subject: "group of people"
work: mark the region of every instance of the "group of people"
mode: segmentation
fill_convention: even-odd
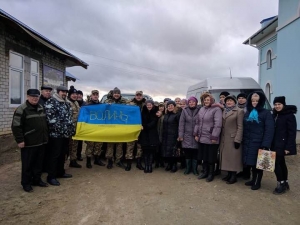
[[[136,167],[146,173],[153,173],[153,162],[156,167],[165,167],[165,171],[177,172],[178,161],[185,170],[184,174],[193,174],[209,182],[214,181],[214,176],[220,174],[220,170],[229,172],[223,179],[228,184],[235,184],[239,175],[249,180],[244,184],[254,190],[261,188],[263,171],[256,168],[257,157],[259,149],[276,151],[275,173],[278,183],[273,193],[281,194],[289,189],[287,168],[284,156],[296,154],[296,120],[294,115],[297,111],[296,106],[286,105],[284,96],[275,97],[273,102],[274,106],[273,112],[264,108],[266,97],[262,92],[255,92],[248,95],[241,93],[236,97],[225,91],[221,93],[219,102],[208,92],[203,93],[199,100],[193,96],[186,99],[177,98],[173,100],[166,98],[160,103],[144,99],[142,91],[136,91],[134,99],[128,100],[123,98],[120,89],[116,87],[109,92],[106,104],[123,104],[140,106],[142,125],[138,140],[127,143],[105,143],[86,141],[86,167],[92,169],[92,157],[94,157],[94,165],[105,166],[111,170],[114,164],[130,172],[133,159],[136,158]],[[16,141],[21,149],[22,173],[21,183],[25,192],[33,192],[32,186],[60,185],[58,178],[69,178],[73,176],[65,172],[64,166],[66,159],[70,157],[70,167],[79,168],[83,167],[77,161],[83,161],[82,155],[82,141],[73,140],[71,136],[75,135],[76,124],[80,108],[87,105],[100,104],[98,90],[92,90],[88,103],[83,101],[83,93],[71,86],[69,90],[63,86],[59,86],[55,93],[51,96],[52,87],[42,86],[40,91],[36,89],[28,89],[27,94],[27,101],[16,109],[12,123],[12,131]],[[100,160],[104,150],[106,145],[106,153],[107,165]],[[42,181],[41,176],[43,170],[48,173],[47,182]],[[126,166],[122,163],[125,150]],[[202,171],[198,172],[198,165],[202,165]]]

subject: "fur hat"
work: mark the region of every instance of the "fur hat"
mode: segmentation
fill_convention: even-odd
[[[284,105],[285,106],[286,105],[285,96],[277,96],[279,97],[275,97],[273,101],[273,104],[278,103],[280,103]]]
[[[213,96],[209,93],[203,93],[200,97],[201,103],[203,107],[204,103],[204,99],[208,97],[211,99],[210,105],[211,105],[215,103],[215,100]]]

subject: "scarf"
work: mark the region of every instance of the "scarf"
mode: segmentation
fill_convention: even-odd
[[[235,108],[235,105],[231,107],[225,107],[225,115],[229,112],[234,108]]]
[[[256,109],[254,107],[250,113],[248,118],[247,121],[252,121],[250,122],[257,121],[255,122],[259,123],[258,117],[258,113]]]

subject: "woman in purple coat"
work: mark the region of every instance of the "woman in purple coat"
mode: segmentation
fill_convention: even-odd
[[[188,107],[184,108],[182,111],[180,118],[179,125],[179,135],[178,140],[181,141],[182,148],[185,153],[186,167],[184,174],[188,174],[192,171],[194,175],[199,175],[197,169],[198,164],[197,163],[197,154],[198,144],[195,139],[194,136],[194,128],[196,124],[196,121],[197,115],[200,109],[201,108],[197,106],[198,101],[196,97],[191,96],[188,100]]]
[[[199,144],[198,159],[203,162],[203,171],[197,179],[202,179],[207,178],[206,181],[211,182],[214,178],[214,168],[217,161],[217,156],[219,145],[220,134],[222,125],[222,111],[218,105],[213,103],[215,103],[214,98],[209,93],[205,93],[200,97],[203,107],[199,111],[197,118],[195,127],[194,132],[195,139]]]

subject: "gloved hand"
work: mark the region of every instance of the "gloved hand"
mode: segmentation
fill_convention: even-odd
[[[235,149],[239,149],[240,145],[240,143],[234,142],[234,145]]]

